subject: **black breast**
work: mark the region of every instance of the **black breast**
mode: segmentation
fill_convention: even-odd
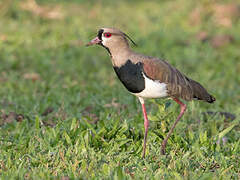
[[[143,75],[143,64],[140,62],[136,64],[132,63],[129,59],[125,64],[120,67],[114,67],[114,69],[117,75],[120,80],[129,91],[133,93],[138,93],[145,89],[145,81]]]

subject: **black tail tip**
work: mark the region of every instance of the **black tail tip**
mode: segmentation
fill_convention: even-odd
[[[208,99],[207,100],[208,103],[212,103],[217,100],[216,99],[216,98],[211,95],[210,95]]]

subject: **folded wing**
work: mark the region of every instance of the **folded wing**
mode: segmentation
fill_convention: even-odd
[[[150,58],[152,59],[144,59],[143,64],[144,74],[145,72],[146,76],[153,80],[158,80],[167,84],[168,96],[176,98],[180,98],[189,101],[195,99],[199,100],[203,100],[209,103],[215,102],[215,98],[209,94],[205,88],[199,83],[187,77],[175,68],[169,64],[165,61],[154,58]]]

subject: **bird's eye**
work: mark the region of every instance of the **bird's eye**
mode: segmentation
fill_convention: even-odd
[[[106,33],[105,32],[104,37],[109,38],[110,38],[112,34],[110,33]]]

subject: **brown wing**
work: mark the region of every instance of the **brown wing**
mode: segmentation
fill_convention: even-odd
[[[215,99],[215,98],[210,95],[205,89],[202,85],[195,81],[186,77],[185,75],[181,73],[175,68],[169,64],[165,61],[153,58],[151,59],[146,59],[142,61],[143,63],[143,68],[146,75],[150,78],[154,80],[158,80],[167,84],[168,93],[170,97],[180,98],[189,101],[193,99],[204,100],[210,103],[216,100]]]

